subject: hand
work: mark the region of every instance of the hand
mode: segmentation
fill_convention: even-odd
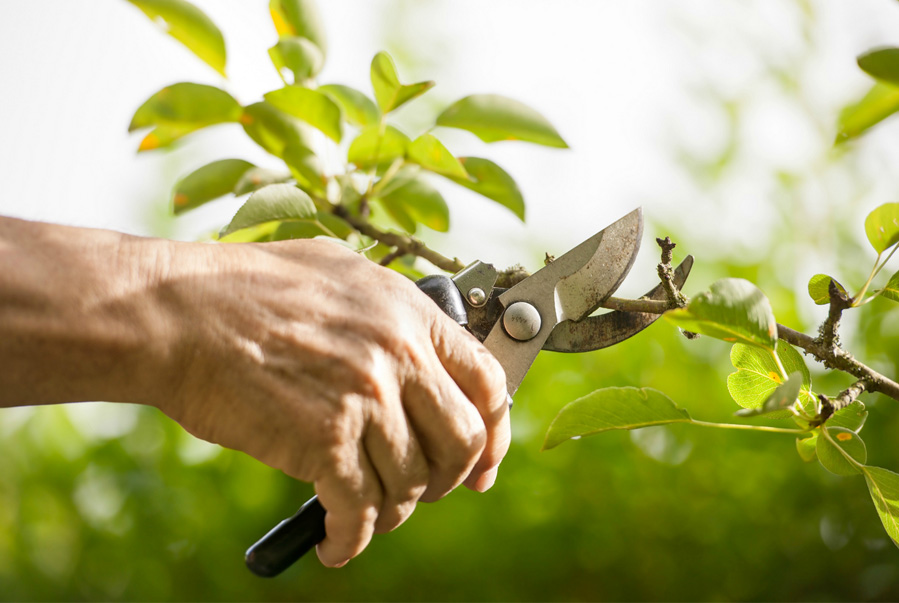
[[[312,482],[326,511],[326,538],[317,548],[323,564],[338,567],[362,551],[374,533],[394,530],[411,514],[418,500],[435,501],[462,483],[481,492],[493,485],[499,463],[509,448],[510,434],[504,372],[492,355],[405,278],[328,241],[293,241],[280,243],[227,245],[171,244],[171,259],[159,283],[179,335],[178,377],[158,406],[196,436],[242,451],[298,479]]]

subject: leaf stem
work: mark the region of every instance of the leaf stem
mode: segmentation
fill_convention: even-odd
[[[784,383],[788,380],[788,376],[779,356],[776,351],[776,345],[774,350],[770,350],[772,357],[779,372]]]
[[[895,253],[899,245],[898,241],[892,248],[890,252],[884,260],[880,264],[877,268],[875,275],[880,272],[880,271],[889,261]]]
[[[382,190],[399,171],[402,167],[404,163],[403,157],[399,157],[393,161],[384,174],[373,186],[371,186],[368,194],[375,196]]]
[[[328,236],[334,238],[339,239],[341,238],[321,222],[316,219],[311,221],[315,226],[319,228]]]
[[[823,425],[820,430],[824,436],[842,455],[848,462],[857,468],[863,473],[868,474],[865,470],[866,466],[860,463],[849,455],[833,438],[829,433],[829,430]]]
[[[758,425],[751,425],[709,422],[701,421],[693,419],[691,423],[702,426],[723,429],[728,429],[754,431],[759,431],[773,433],[794,434],[792,435],[807,433],[809,430],[786,428],[782,428]]]
[[[856,307],[860,304],[872,281],[879,271],[878,263],[879,263],[881,256],[883,252],[878,253],[878,254],[871,272],[867,280],[859,292],[854,297],[851,307]]]

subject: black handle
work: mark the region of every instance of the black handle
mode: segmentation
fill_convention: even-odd
[[[245,561],[248,568],[255,574],[261,577],[274,577],[281,573],[325,538],[325,510],[319,502],[317,496],[313,496],[291,517],[282,521],[252,546],[246,553]]]
[[[245,558],[246,565],[256,575],[262,577],[274,577],[284,571],[324,539],[326,535],[324,521],[326,511],[319,502],[317,496],[313,496],[291,517],[281,522],[247,550]],[[447,314],[462,326],[468,323],[465,305],[460,292],[450,278],[442,275],[435,275],[423,278],[416,282],[420,289],[433,300]]]

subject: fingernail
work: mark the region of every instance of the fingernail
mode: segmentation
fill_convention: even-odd
[[[485,492],[491,488],[495,483],[498,471],[498,467],[494,467],[479,478],[475,484],[475,489],[479,492]]]
[[[347,559],[333,566],[335,568],[341,568],[345,566],[349,561],[349,559]]]
[[[506,400],[507,398],[507,403],[510,410],[513,406],[513,400],[510,394],[507,393]]]

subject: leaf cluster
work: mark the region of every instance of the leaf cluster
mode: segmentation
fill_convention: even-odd
[[[440,112],[426,131],[410,135],[391,122],[392,113],[423,95],[435,85],[433,81],[404,83],[392,58],[385,52],[377,52],[370,65],[371,95],[340,83],[318,83],[328,53],[325,32],[313,0],[270,0],[269,8],[278,37],[268,54],[284,86],[264,94],[262,98],[244,105],[222,87],[188,82],[172,84],[155,93],[138,108],[128,130],[150,130],[139,143],[139,152],[170,148],[186,136],[217,124],[238,124],[249,138],[283,164],[283,170],[260,166],[240,158],[223,158],[189,173],[178,182],[172,196],[173,212],[180,214],[229,195],[250,196],[218,237],[225,241],[265,241],[322,236],[337,239],[354,248],[367,250],[373,259],[415,254],[418,247],[407,238],[379,236],[390,230],[407,237],[423,226],[444,233],[451,226],[448,204],[432,178],[442,178],[500,204],[524,221],[526,204],[514,178],[493,161],[482,157],[456,156],[438,136],[440,127],[466,130],[486,142],[519,141],[566,149],[567,143],[540,113],[520,102],[495,94],[470,95],[453,103]],[[204,13],[185,0],[128,0],[224,77],[227,51],[221,32]],[[324,157],[343,156],[339,165],[331,165]]]

